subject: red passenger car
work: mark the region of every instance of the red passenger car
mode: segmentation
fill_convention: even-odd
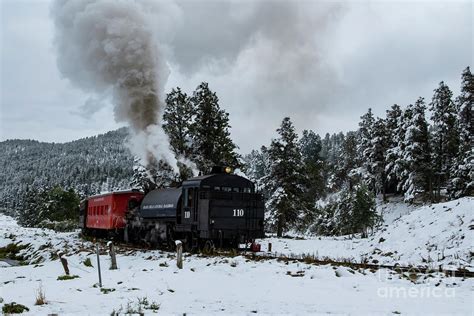
[[[84,220],[85,228],[97,230],[119,230],[124,228],[126,223],[125,221],[125,217],[127,210],[136,206],[140,203],[143,198],[144,194],[138,191],[124,191],[122,192],[114,192],[93,196],[87,199],[87,202],[84,208],[85,217]]]

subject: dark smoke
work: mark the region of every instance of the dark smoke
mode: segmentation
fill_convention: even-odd
[[[58,53],[58,66],[61,73],[75,85],[85,91],[99,95],[110,88],[112,92],[115,118],[116,122],[127,122],[131,129],[131,150],[147,164],[151,157],[168,161],[173,165],[174,157],[170,151],[168,142],[159,124],[160,111],[162,110],[162,101],[163,89],[169,73],[168,67],[162,56],[157,39],[154,19],[160,19],[160,8],[153,1],[90,0],[58,0],[53,3],[51,12],[55,23],[55,43]]]

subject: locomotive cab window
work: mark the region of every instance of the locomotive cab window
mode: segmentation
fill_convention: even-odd
[[[186,189],[185,190],[185,206],[188,207],[192,207],[193,205],[193,201],[194,189],[192,188],[188,188]]]
[[[245,189],[244,187],[244,193],[252,193],[252,192],[251,188],[246,187]]]

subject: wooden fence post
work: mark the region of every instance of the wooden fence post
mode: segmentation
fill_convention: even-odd
[[[271,252],[272,250],[272,243],[268,243],[268,252]]]
[[[101,271],[100,265],[99,250],[99,243],[96,244],[97,260],[98,271],[99,283],[99,287],[102,288]]]
[[[182,243],[180,240],[176,240],[175,243],[177,247],[176,252],[177,250],[177,267],[180,269],[184,268],[183,267],[183,260],[182,256],[183,252]]]
[[[62,251],[59,251],[58,254],[59,257],[63,267],[66,275],[69,275],[69,272],[67,259],[62,257],[63,253]]]
[[[110,269],[113,270],[117,269],[116,253],[115,252],[114,246],[112,241],[109,241],[107,244],[109,249],[109,253],[111,258],[111,265]]]

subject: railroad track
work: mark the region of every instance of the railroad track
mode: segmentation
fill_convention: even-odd
[[[442,273],[449,277],[470,278],[474,278],[474,271],[470,271],[466,269],[456,269],[458,270],[444,269],[440,265],[438,269],[421,266],[402,266],[397,264],[393,265],[380,264],[362,263],[347,261],[338,261],[327,259],[319,259],[309,256],[304,255],[296,256],[291,256],[275,253],[258,253],[246,251],[220,251],[216,250],[211,253],[202,254],[203,256],[210,257],[226,257],[238,255],[244,256],[246,258],[253,261],[270,260],[299,262],[307,264],[340,266],[347,267],[354,269],[375,270],[386,269],[401,273],[431,274],[432,273]],[[169,249],[153,248],[123,243],[115,243],[118,252],[133,251],[159,250],[171,253],[175,253]],[[98,239],[98,241],[106,243],[108,240]]]
[[[375,270],[386,269],[401,273],[415,273],[428,274],[440,272],[451,277],[470,278],[474,278],[474,271],[470,271],[466,269],[459,269],[455,270],[443,269],[441,265],[438,269],[420,266],[402,266],[397,264],[395,265],[360,263],[348,261],[337,261],[326,259],[322,260],[311,257],[303,256],[290,256],[279,254],[265,254],[249,253],[247,252],[243,254],[247,259],[262,260],[294,261],[308,264],[341,266],[348,267],[355,269],[362,269]]]

